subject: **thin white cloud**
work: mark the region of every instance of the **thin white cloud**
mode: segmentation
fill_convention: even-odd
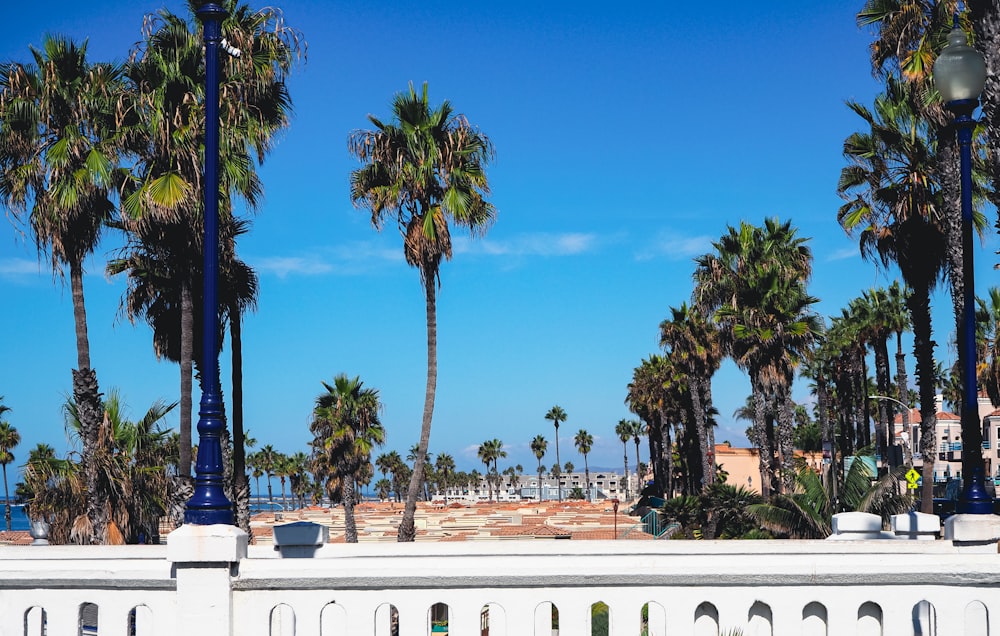
[[[695,236],[686,236],[679,232],[665,230],[657,234],[651,243],[640,248],[635,255],[636,260],[642,261],[663,258],[676,261],[681,260],[689,260],[695,257],[712,251],[712,244],[713,238],[707,235]]]
[[[861,255],[857,246],[853,246],[833,251],[829,254],[826,259],[827,262],[846,260],[856,258]]]
[[[519,235],[506,240],[476,239],[460,236],[453,239],[454,250],[458,253],[477,253],[492,256],[570,256],[591,252],[596,248],[599,242],[597,235],[592,233],[532,233]]]
[[[290,275],[314,276],[329,273],[334,269],[332,264],[323,261],[317,257],[269,257],[256,261],[255,266],[262,272],[270,273],[284,279]]]
[[[0,259],[0,277],[11,278],[32,275],[37,275],[42,272],[40,261],[20,258],[7,258],[5,259]]]
[[[389,262],[398,262],[403,260],[402,249],[390,249],[368,242],[360,242],[323,249],[313,253],[291,256],[272,256],[253,259],[250,263],[261,272],[273,275],[283,279],[292,276],[315,276],[331,274],[340,275],[356,275],[369,271],[379,265]]]

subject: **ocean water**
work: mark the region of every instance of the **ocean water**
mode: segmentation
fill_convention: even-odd
[[[30,523],[22,505],[11,505],[11,529],[16,531],[19,530],[28,531],[30,528]],[[1,519],[0,520],[0,530],[6,530],[5,522]],[[3,505],[0,503],[0,518],[2,516]]]

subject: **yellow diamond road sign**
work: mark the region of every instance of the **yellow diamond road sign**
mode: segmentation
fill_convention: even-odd
[[[907,480],[909,489],[916,489],[918,486],[918,482],[921,477],[920,473],[913,468],[911,468],[905,475],[905,479]]]

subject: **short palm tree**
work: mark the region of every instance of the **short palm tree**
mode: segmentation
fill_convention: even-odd
[[[629,500],[629,490],[628,486],[629,480],[628,457],[628,443],[631,439],[632,435],[632,422],[623,418],[618,423],[615,428],[615,433],[623,444],[624,470],[624,476],[626,481],[625,492],[625,499]]]
[[[542,477],[544,470],[542,465],[542,461],[547,449],[547,442],[542,435],[536,435],[534,439],[530,443],[530,448],[537,460],[538,486],[538,500],[541,501],[542,495]]]
[[[552,421],[555,429],[556,462],[558,465],[560,461],[559,446],[559,436],[558,432],[560,423],[566,421],[568,415],[560,406],[556,405],[551,408],[545,415],[545,419]],[[561,482],[557,486],[558,500],[562,502],[562,495]]]
[[[272,509],[274,504],[272,482],[271,480],[281,456],[280,452],[275,450],[272,445],[268,444],[261,448],[257,453],[259,466],[266,476],[266,480],[268,491],[268,500],[269,508]]]
[[[587,496],[587,500],[591,501],[591,484],[589,474],[589,466],[588,457],[593,445],[593,436],[584,429],[580,429],[574,438],[574,442],[577,449],[583,456],[585,464],[585,480]]]
[[[0,422],[0,466],[2,466],[4,483],[5,503],[5,519],[7,532],[11,531],[11,508],[7,477],[7,465],[13,461],[15,457],[12,451],[20,442],[20,435],[16,428],[8,422],[4,420]],[[10,408],[0,403],[0,416]],[[2,397],[0,397],[0,402],[2,402]]]
[[[345,538],[348,543],[358,543],[357,530],[354,516],[355,494],[355,482],[360,472],[371,465],[371,452],[384,443],[385,433],[379,417],[381,406],[377,390],[365,387],[359,377],[350,378],[344,374],[338,374],[332,384],[323,383],[324,390],[317,398],[310,430],[313,434],[313,471],[318,481],[322,481],[331,500],[338,492],[345,508]]]
[[[442,259],[450,261],[452,250],[449,223],[469,230],[473,235],[482,234],[493,222],[497,211],[486,199],[489,189],[484,169],[493,156],[493,147],[489,139],[460,115],[455,114],[447,100],[435,109],[429,104],[426,83],[420,94],[411,85],[408,91],[395,95],[392,106],[393,121],[386,123],[370,115],[369,120],[376,128],[352,132],[349,142],[350,151],[363,165],[351,173],[351,200],[358,206],[370,210],[372,223],[377,229],[393,220],[404,236],[404,254],[408,264],[418,269],[425,294],[428,360],[424,407],[418,453],[398,534],[399,541],[413,541],[416,535],[413,520],[429,442],[437,380],[437,346],[436,291]]]
[[[871,464],[864,459],[872,457],[870,447],[857,455],[845,477],[836,501],[831,498],[818,473],[808,466],[800,466],[796,475],[796,485],[792,492],[774,495],[769,502],[747,505],[748,512],[755,517],[762,526],[780,538],[821,539],[828,537],[832,531],[832,516],[840,512],[857,511],[879,514],[886,526],[891,516],[910,510],[914,502],[911,496],[898,494],[898,484],[906,467],[899,467],[877,479]]]
[[[439,489],[443,491],[445,501],[447,504],[447,491],[449,487],[456,468],[454,459],[450,454],[444,453],[438,453],[435,459],[435,471],[440,475],[439,484]]]

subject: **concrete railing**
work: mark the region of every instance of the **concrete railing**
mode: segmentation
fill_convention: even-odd
[[[1000,556],[995,543],[969,544],[953,541],[569,541],[551,540],[398,544],[321,544],[323,537],[287,542],[279,549],[246,546],[246,535],[228,526],[186,526],[170,535],[170,546],[77,547],[0,547],[0,635],[71,636],[96,633],[102,636],[236,636],[426,636],[445,632],[451,636],[589,636],[598,632],[616,636],[717,635],[739,627],[745,636],[846,635],[986,636],[1000,632]]]

